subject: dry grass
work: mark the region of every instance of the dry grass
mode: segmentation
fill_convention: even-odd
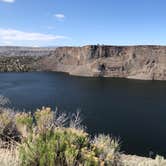
[[[10,144],[10,147],[2,148],[0,148],[0,166],[17,166],[21,165],[19,163],[19,156],[18,149],[17,147],[13,145],[12,147]],[[1,147],[3,143],[1,141]]]
[[[121,158],[121,166],[166,166],[166,161],[163,157],[157,156],[156,159],[147,158],[143,157],[134,156],[126,155],[122,155]],[[19,159],[19,157],[17,149],[0,149],[0,166],[20,166]]]
[[[136,156],[132,155],[124,155],[124,153],[121,157],[123,165],[124,166],[166,166],[166,159],[165,161],[164,157],[160,156],[156,156],[156,158],[154,159],[143,157]]]

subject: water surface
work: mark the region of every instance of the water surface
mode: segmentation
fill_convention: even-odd
[[[68,112],[75,112],[78,108],[81,109],[84,125],[85,123],[90,133],[100,133],[111,134],[117,137],[120,137],[122,142],[122,150],[131,154],[148,155],[150,151],[166,156],[166,108],[165,104],[166,98],[166,82],[158,81],[145,81],[121,79],[103,78],[90,78],[76,77],[61,73],[53,73],[49,72],[43,73],[0,73],[0,94],[10,98],[15,108],[30,110],[33,110],[42,106],[50,106],[54,109],[57,105],[60,110]]]

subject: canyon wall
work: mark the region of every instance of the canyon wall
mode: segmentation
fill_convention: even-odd
[[[66,72],[72,75],[85,76],[90,76],[113,77],[117,77],[138,79],[149,80],[166,80],[166,46],[100,46],[96,45],[96,46],[72,47],[60,47],[55,50],[50,56],[42,58],[43,70],[61,71]]]
[[[10,71],[12,71],[12,66],[11,59],[15,57],[15,63],[16,65],[18,60],[19,66],[22,65],[26,68],[26,71],[55,71],[66,72],[72,75],[82,76],[99,77],[116,77],[137,79],[148,80],[166,80],[166,46],[113,46],[89,45],[91,46],[77,47],[69,47],[47,48],[34,48],[37,50],[30,49],[22,50],[22,48],[16,48],[13,50],[9,47],[4,48],[0,47],[0,71],[4,71],[2,66],[9,65],[10,67]],[[7,56],[2,49],[2,48],[8,52]],[[8,61],[4,60],[8,57]],[[17,71],[22,71],[21,69]],[[8,69],[5,70],[8,71]]]

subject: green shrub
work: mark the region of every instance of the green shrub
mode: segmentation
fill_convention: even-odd
[[[19,149],[20,155],[21,165],[26,166],[32,166],[30,165],[39,166],[97,166],[102,165],[107,166],[114,165],[119,162],[119,146],[118,142],[108,136],[100,135],[92,141],[87,133],[81,128],[75,128],[80,125],[78,123],[78,117],[76,114],[76,120],[72,119],[72,125],[71,124],[71,120],[69,120],[69,127],[63,127],[61,122],[66,121],[66,116],[62,115],[59,116],[51,111],[51,109],[43,107],[41,110],[37,110],[34,115],[34,120],[35,124],[31,125],[36,129],[30,133],[26,139],[24,139]],[[29,116],[26,113],[25,120]],[[74,121],[77,122],[77,125],[74,125]],[[28,122],[23,124],[29,124]],[[71,126],[75,126],[76,127],[71,127]]]
[[[0,106],[0,149],[5,148],[3,151],[13,152],[8,156],[12,159],[17,156],[16,162],[12,165],[29,166],[109,166],[113,166],[119,163],[119,145],[116,140],[112,139],[108,136],[100,135],[92,140],[82,126],[80,125],[81,121],[80,117],[78,113],[69,117],[65,114],[58,114],[57,111],[53,112],[50,107],[42,107],[42,110],[38,109],[34,114],[23,112],[14,112],[14,110]],[[6,164],[3,165],[7,165],[8,162],[3,160],[2,155],[0,161]],[[3,99],[2,105],[6,103],[7,100]]]
[[[60,165],[64,165],[73,166],[77,161],[78,158],[79,160],[79,155],[81,155],[81,149],[86,146],[87,146],[88,141],[88,137],[84,134],[81,135],[75,132],[73,134],[71,129],[58,129],[58,128],[54,130],[56,131],[47,131],[46,133],[42,134],[38,134],[28,138],[20,147],[20,153],[21,157],[22,165],[27,166],[34,165],[38,165],[43,166],[48,164],[49,166]]]
[[[31,114],[32,113],[28,113],[22,112],[20,113],[16,113],[15,116],[15,121],[17,129],[20,133],[22,137],[28,137],[28,135],[32,132],[33,122],[33,118]]]

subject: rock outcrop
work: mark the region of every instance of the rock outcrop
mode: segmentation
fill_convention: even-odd
[[[72,75],[85,76],[92,76],[113,77],[117,77],[138,79],[155,80],[166,80],[166,47],[162,46],[85,46],[83,47],[59,47],[49,56],[42,58],[43,70],[59,71],[66,72]]]
[[[137,79],[148,80],[166,80],[166,46],[111,46],[89,45],[91,46],[77,47],[69,47],[47,48],[26,48],[26,51],[21,48],[15,47],[17,48],[11,49],[10,47],[0,47],[0,71],[7,71],[9,70],[1,70],[5,67],[2,66],[10,65],[9,60],[5,61],[4,59],[9,58],[14,58],[19,59],[20,65],[24,65],[24,68],[27,63],[27,70],[34,71],[38,70],[43,71],[55,71],[66,72],[72,75],[82,76],[101,77],[116,77]],[[12,71],[12,66],[11,66],[9,71]],[[2,51],[2,48],[5,50],[7,51]],[[36,49],[35,51],[32,49]]]

